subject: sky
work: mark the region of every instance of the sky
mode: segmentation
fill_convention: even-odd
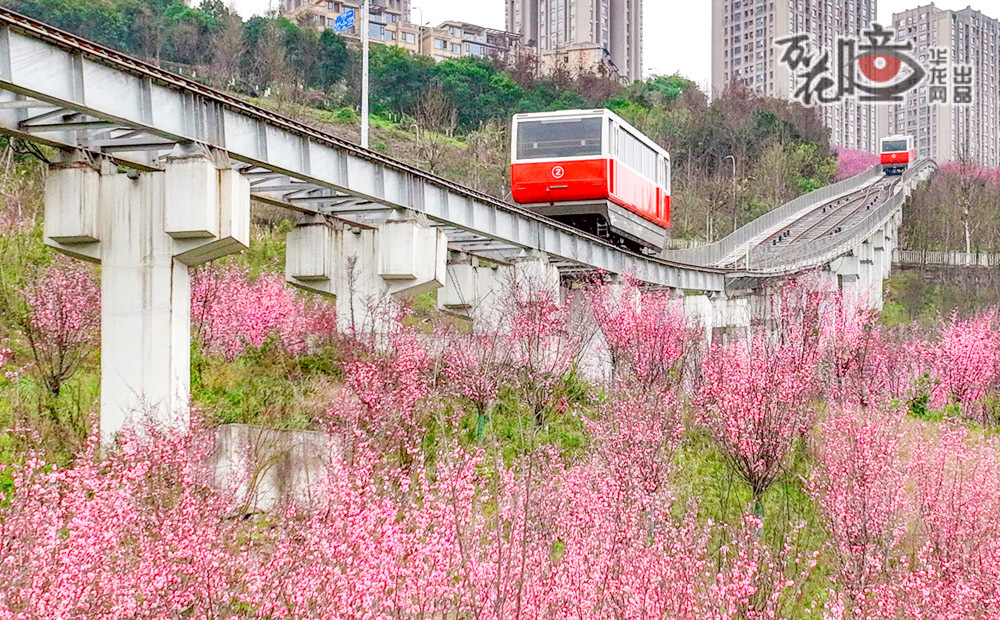
[[[644,0],[644,66],[647,74],[668,74],[679,73],[695,81],[708,90],[711,70],[711,0]],[[504,0],[413,0],[412,20],[437,24],[446,20],[460,20],[488,27],[504,28]],[[971,6],[992,17],[1000,19],[1000,0],[938,0],[935,4],[942,9],[959,9]],[[893,13],[927,4],[931,0],[879,0],[879,23],[889,24]],[[278,0],[231,0],[238,12],[244,17],[278,7]]]

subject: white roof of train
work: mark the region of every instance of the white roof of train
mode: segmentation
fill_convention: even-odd
[[[513,116],[513,121],[543,120],[565,118],[580,118],[603,117],[610,118],[620,125],[624,127],[632,134],[648,146],[661,154],[669,160],[670,156],[668,151],[609,109],[603,108],[584,110],[565,110],[517,114]]]

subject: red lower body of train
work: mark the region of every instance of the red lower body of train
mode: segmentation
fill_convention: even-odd
[[[543,214],[585,229],[593,227],[579,225],[589,217],[603,217],[605,222],[595,222],[597,234],[603,232],[601,226],[610,227],[611,232],[629,239],[636,244],[650,247],[663,246],[670,223],[670,193],[612,158],[559,162],[525,162],[512,164],[511,171],[513,200]]]
[[[883,170],[886,174],[902,174],[910,165],[916,161],[915,151],[905,151],[901,152],[883,152],[880,156],[880,160]]]

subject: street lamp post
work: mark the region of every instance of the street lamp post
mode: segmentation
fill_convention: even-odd
[[[420,16],[418,24],[418,31],[416,39],[417,45],[417,54],[422,56],[423,52],[422,48],[423,28],[423,22],[424,24],[422,9],[423,8],[414,6],[410,10],[419,12]]]

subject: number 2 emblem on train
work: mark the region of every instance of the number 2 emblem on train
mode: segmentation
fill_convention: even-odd
[[[513,117],[511,172],[513,200],[530,210],[599,236],[635,251],[644,249],[658,251],[664,247],[669,236],[670,218],[670,156],[664,149],[609,110],[597,109],[520,114]]]

